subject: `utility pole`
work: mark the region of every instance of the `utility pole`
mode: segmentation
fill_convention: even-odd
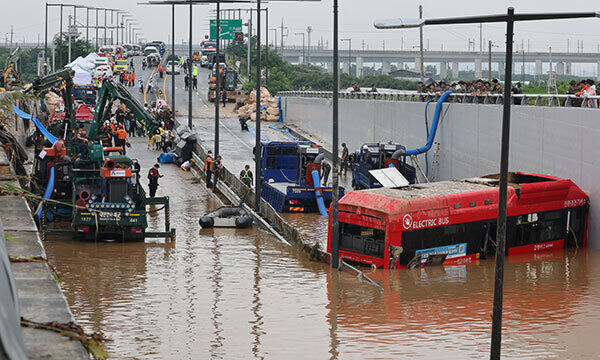
[[[252,28],[252,11],[250,11],[250,16],[248,22],[248,41],[247,54],[247,71],[248,79],[250,82],[251,78],[251,48]]]
[[[420,45],[420,64],[421,82],[424,82],[424,76],[425,72],[424,65],[424,57],[423,38],[423,26],[419,27]],[[422,19],[423,11],[422,5],[419,5],[419,19]]]
[[[47,54],[48,46],[48,41],[47,43],[48,37],[48,3],[46,3],[45,6],[45,33],[44,52],[44,63],[47,63],[48,59],[48,52]],[[45,72],[44,75],[47,75]]]
[[[338,203],[339,191],[338,166],[339,162],[338,155],[338,141],[339,136],[338,131],[338,108],[339,86],[339,70],[338,47],[338,0],[333,0],[333,81],[332,104],[332,172],[333,182],[331,212],[331,253],[330,264],[332,269],[339,268],[339,207]]]
[[[488,44],[488,64],[489,68],[488,69],[489,75],[488,77],[490,82],[492,79],[492,41],[490,40]],[[506,84],[505,85],[506,87]]]
[[[313,31],[311,26],[308,26],[306,31],[308,35],[308,46],[307,53],[308,59],[308,63],[309,65],[311,61],[310,56],[311,37],[311,32]]]
[[[257,10],[257,50],[256,57],[257,61],[256,68],[256,120],[254,156],[255,160],[255,211],[260,214],[261,188],[262,184],[261,167],[261,152],[262,148],[261,135],[261,85],[260,87],[261,79],[261,0],[256,0]]]
[[[193,78],[192,77],[193,71],[192,62],[193,64],[192,57],[192,41],[193,27],[192,12],[193,4],[192,0],[189,0],[189,21],[188,58],[188,75],[190,80],[189,85],[192,85]],[[188,126],[191,132],[193,130],[192,113],[192,90],[193,86],[188,86]],[[214,100],[217,101],[217,99]]]
[[[69,15],[68,18],[68,63],[71,63],[71,44],[72,32],[71,15]]]
[[[95,45],[95,49],[97,52],[98,48],[98,39],[99,33],[98,22],[98,13],[99,9],[98,8],[94,9],[96,10],[95,27],[96,28]]]
[[[479,46],[480,44],[479,48],[479,52],[482,53],[483,51],[482,33],[482,23],[480,23],[479,26],[480,33]]]
[[[63,4],[60,4],[60,29],[59,42],[60,46],[59,49],[58,63],[62,68],[62,55],[63,35],[63,30],[62,32],[63,26]]]
[[[306,63],[305,52],[305,33],[303,32],[298,32],[293,34],[298,35],[302,35],[302,62],[300,63],[304,64]]]

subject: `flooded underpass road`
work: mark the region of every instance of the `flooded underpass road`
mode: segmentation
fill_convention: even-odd
[[[47,243],[48,256],[58,271],[64,292],[78,322],[88,331],[97,331],[113,340],[106,344],[112,357],[118,359],[244,359],[255,358],[278,359],[349,359],[430,358],[459,359],[488,357],[493,287],[493,259],[479,261],[480,265],[439,267],[426,269],[368,272],[371,278],[384,286],[383,292],[347,273],[329,269],[325,264],[310,262],[305,254],[281,244],[271,235],[257,228],[247,230],[219,229],[200,231],[197,222],[200,215],[219,206],[213,195],[200,184],[193,183],[191,174],[170,165],[163,165],[159,195],[170,194],[173,226],[177,228],[177,241],[173,244],[159,240],[131,243],[92,243],[52,237]],[[580,249],[566,252],[539,254],[534,258],[508,258],[505,283],[504,357],[534,359],[595,358],[600,351],[596,335],[600,329],[600,252]],[[148,150],[138,138],[130,155],[141,160],[143,175],[155,161],[158,152]],[[151,219],[157,230],[164,223],[161,215]]]
[[[192,176],[173,165],[165,164],[159,168],[163,175],[157,196],[170,196],[172,227],[177,228],[177,241],[173,244],[157,238],[131,243],[95,243],[74,241],[69,238],[50,237],[46,244],[47,256],[57,269],[63,290],[77,321],[89,332],[96,331],[113,340],[106,344],[111,357],[117,359],[401,359],[456,359],[489,358],[494,259],[482,260],[476,265],[388,271],[364,269],[370,277],[383,286],[383,291],[347,273],[329,269],[326,264],[311,262],[301,250],[283,245],[273,236],[257,227],[245,230],[225,229],[199,230],[198,218],[220,206],[219,200]],[[509,359],[598,359],[600,343],[596,340],[600,327],[600,251],[574,249],[525,257],[508,257],[505,271],[503,357]],[[234,172],[248,162],[252,137],[235,127],[235,120],[223,119],[221,133],[225,164]],[[327,219],[316,214],[284,214],[307,237],[326,245]],[[159,151],[147,150],[144,139],[136,138],[127,154],[141,162],[143,185],[147,188],[146,172],[156,161]],[[194,128],[209,149],[213,123],[209,115],[194,120]],[[163,213],[153,213],[149,221],[152,230],[163,230]],[[196,108],[213,110],[196,102]]]

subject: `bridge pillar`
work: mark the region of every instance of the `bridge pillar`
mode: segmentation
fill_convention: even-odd
[[[333,73],[333,62],[327,62],[326,65],[327,73]]]
[[[474,61],[475,64],[474,69],[475,67],[474,73],[475,71],[475,76],[477,79],[481,79],[482,77],[482,62],[481,58],[476,58]]]
[[[440,62],[440,78],[443,79],[447,78],[448,74],[448,67],[446,62]]]
[[[567,75],[571,75],[572,73],[572,63],[568,62],[566,63],[565,64],[565,74]]]
[[[350,74],[350,64],[347,60],[345,63],[344,61],[342,67],[343,65],[342,71],[345,73]]]
[[[415,71],[420,74],[420,57],[416,57],[414,61],[414,71]]]
[[[299,55],[298,58],[298,64],[303,64],[304,62],[304,57],[301,55]]]
[[[498,65],[498,80],[499,80],[505,76],[505,63],[501,62],[499,62]]]
[[[559,75],[565,75],[565,63],[563,62],[558,62],[556,66],[556,74]]]
[[[452,75],[451,73],[452,78],[457,79],[459,78],[459,63],[457,62],[453,62],[452,65]]]
[[[600,82],[600,60],[598,61],[597,62],[597,81]]]
[[[361,57],[357,57],[356,60],[356,75],[358,78],[362,78],[363,76],[363,58]]]
[[[536,60],[535,65],[535,75],[538,76],[542,75],[542,60]]]
[[[382,66],[382,74],[384,75],[388,75],[390,73],[390,69],[391,65],[389,61],[383,61]]]

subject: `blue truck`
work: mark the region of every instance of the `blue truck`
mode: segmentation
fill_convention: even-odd
[[[311,142],[270,142],[262,144],[261,170],[263,175],[262,192],[262,198],[271,204],[277,212],[319,212],[324,215],[332,200],[332,187],[321,187],[321,167],[324,157],[323,148]],[[340,199],[344,194],[344,188],[340,186],[339,191]]]
[[[371,170],[380,169],[394,166],[406,179],[411,184],[415,184],[416,175],[416,171],[414,167],[406,163],[406,150],[403,145],[391,143],[365,143],[359,150],[355,152],[352,167],[352,185],[355,190],[374,188],[378,188],[382,186],[369,172]]]

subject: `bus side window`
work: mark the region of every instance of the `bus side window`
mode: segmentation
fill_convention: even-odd
[[[566,234],[565,228],[566,218],[566,213],[560,210],[550,212],[542,213],[542,219],[540,227],[540,242],[550,241],[555,240],[564,239]]]
[[[519,246],[532,244],[538,242],[538,229],[539,231],[538,214],[536,213],[530,213],[532,214],[521,215],[517,216],[516,223],[516,235],[515,242],[514,246]]]

